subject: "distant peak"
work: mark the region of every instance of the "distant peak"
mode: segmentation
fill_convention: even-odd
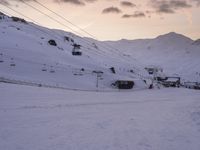
[[[168,33],[163,35],[157,36],[160,37],[179,37],[181,36],[186,37],[183,35],[179,34],[175,32],[170,32]]]
[[[164,35],[173,35],[171,36],[176,35],[181,35],[175,32],[170,32]]]
[[[164,40],[162,39],[173,40],[182,39],[183,40],[194,41],[188,37],[187,37],[184,35],[174,32],[169,32],[169,33],[162,35],[159,36],[155,39],[160,39]]]

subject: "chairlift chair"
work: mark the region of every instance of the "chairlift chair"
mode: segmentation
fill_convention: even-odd
[[[51,66],[50,73],[55,73],[55,69],[54,71],[53,66]]]
[[[3,60],[3,55],[4,54],[0,53],[0,63],[1,63],[5,62]]]
[[[17,65],[14,63],[14,58],[11,58],[10,65],[11,66],[13,67]]]
[[[47,71],[46,66],[46,64],[43,64],[42,72],[43,71]]]
[[[72,53],[72,55],[77,56],[81,56],[82,54],[81,50],[80,52],[81,45],[77,44],[73,44],[72,46],[74,47]]]

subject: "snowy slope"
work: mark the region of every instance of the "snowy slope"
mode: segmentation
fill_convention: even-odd
[[[158,66],[164,69],[164,74],[171,76],[181,76],[182,80],[196,81],[200,81],[200,68],[199,64],[200,48],[199,40],[194,41],[191,39],[182,35],[172,32],[165,35],[161,35],[154,39],[134,40],[106,41],[99,41],[89,38],[81,37],[68,32],[41,27],[32,23],[28,23],[24,21],[13,21],[13,19],[1,13],[0,26],[0,55],[0,60],[4,58],[4,63],[0,63],[0,71],[1,77],[8,77],[12,79],[17,79],[37,82],[41,82],[48,84],[80,89],[88,89],[92,90],[96,89],[96,74],[92,71],[100,71],[104,72],[99,83],[99,88],[104,89],[110,89],[112,82],[117,79],[128,79],[141,80],[149,78],[144,68],[150,66]],[[73,44],[77,44],[81,45],[80,51],[82,52],[82,56],[72,56]],[[57,46],[52,46],[47,42],[52,39],[56,41]],[[117,73],[113,74],[109,68],[114,67]],[[9,65],[14,62],[16,65],[14,68]],[[40,71],[43,69],[47,70],[46,72]],[[55,71],[55,73],[50,73],[51,71]],[[147,85],[139,85],[145,87]]]
[[[173,75],[173,74],[177,74],[184,78],[188,80],[200,80],[200,58],[199,60],[200,54],[200,47],[199,40],[194,41],[188,37],[172,32],[167,34],[156,37],[158,38],[152,39],[131,40],[109,41],[105,42],[111,44],[115,47],[119,48],[122,52],[127,53],[127,55],[133,56],[141,62],[146,66],[154,65],[155,66],[159,66],[163,68],[166,74]]]
[[[102,71],[103,75],[99,84],[99,88],[104,89],[111,88],[111,83],[118,78],[125,79],[133,78],[137,80],[142,79],[147,75],[142,65],[134,59],[123,55],[123,54],[112,49],[109,50],[105,49],[105,45],[89,41],[88,39],[77,36],[71,33],[62,31],[49,29],[21,20],[17,20],[2,14],[0,21],[0,59],[4,62],[0,64],[0,77],[7,77],[10,79],[16,79],[28,81],[41,82],[47,84],[80,89],[96,89],[96,74],[92,71]],[[82,52],[82,56],[72,56],[73,44],[81,45],[80,51]],[[53,46],[48,43],[49,40],[54,40],[57,45]],[[117,74],[113,74],[110,70],[111,67],[115,67]],[[13,63],[17,66],[12,66]]]
[[[180,88],[167,88],[159,90],[149,90],[130,92],[86,92],[62,90],[14,85],[0,83],[0,93],[1,97],[0,104],[0,149],[3,150],[90,150],[200,150],[200,103],[199,99],[200,95],[199,91]]]

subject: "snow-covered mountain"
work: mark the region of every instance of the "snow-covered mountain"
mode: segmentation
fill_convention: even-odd
[[[158,38],[152,39],[129,40],[112,41],[108,41],[105,43],[108,43],[115,47],[117,47],[124,53],[133,57],[134,57],[141,62],[146,66],[158,66],[164,69],[164,72],[169,75],[178,75],[187,80],[200,80],[200,58],[199,60],[200,54],[200,41],[198,40],[195,41],[183,35],[172,32],[167,34],[156,37]]]
[[[145,78],[147,74],[142,65],[135,59],[120,52],[100,42],[90,39],[81,37],[68,32],[67,32],[45,28],[16,17],[10,17],[0,13],[0,62],[0,77],[5,77],[10,79],[41,83],[47,85],[51,85],[68,88],[77,89],[88,89],[92,90],[96,89],[97,84],[99,89],[111,89],[111,83],[119,79],[133,79],[138,81]],[[98,77],[99,82],[97,83],[97,72],[103,72],[103,74]],[[114,68],[115,73],[109,68]]]
[[[163,69],[165,74],[169,76],[179,76],[184,80],[195,81],[200,79],[200,58],[200,47],[199,40],[195,41],[185,36],[173,32],[159,36],[154,39],[124,40],[116,41],[98,41],[91,38],[81,37],[71,33],[59,30],[54,30],[39,26],[35,24],[16,17],[10,17],[2,13],[0,15],[0,62],[0,76],[10,78],[8,79],[22,80],[69,88],[78,89],[95,89],[98,84],[98,88],[103,89],[112,89],[111,85],[115,80],[122,79],[142,80],[149,78],[147,73],[144,68],[150,66],[157,66]],[[97,83],[97,72],[103,72],[102,76],[98,78],[99,82]],[[141,87],[141,83],[135,86],[137,87]],[[111,68],[114,68],[115,74]]]

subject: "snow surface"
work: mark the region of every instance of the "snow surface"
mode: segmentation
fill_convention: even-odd
[[[0,82],[0,150],[180,150],[200,150],[200,95],[199,91],[185,89],[183,88],[172,88],[147,90],[148,86],[143,82],[144,78],[148,82],[150,78],[144,69],[146,66],[155,65],[159,66],[164,69],[166,74],[174,74],[179,75],[184,79],[191,81],[199,79],[199,61],[200,51],[198,41],[194,41],[184,36],[173,33],[160,36],[155,39],[139,40],[132,41],[124,40],[113,42],[97,41],[93,39],[80,37],[68,32],[41,27],[32,23],[13,22],[11,18],[0,13],[0,34],[0,81],[7,82],[11,82],[16,84],[9,84]],[[111,88],[111,84],[119,79],[131,79],[135,81],[135,85],[133,90],[119,90]],[[82,56],[73,56],[72,52],[74,43],[81,45]],[[99,77],[97,89],[97,75],[93,71],[103,71],[103,75]],[[58,46],[52,46],[47,43],[51,39],[55,40]],[[116,48],[105,48],[105,43],[113,44],[111,45]],[[109,68],[115,67],[116,74],[113,74]],[[66,35],[70,40],[65,39]]]
[[[144,64],[146,67],[150,65],[157,66],[163,69],[166,75],[171,76],[176,75],[174,76],[179,76],[183,79],[190,81],[196,81],[200,82],[200,64],[199,66],[200,61],[199,56],[200,58],[200,49],[199,40],[194,41],[191,39],[183,35],[172,32],[167,34],[156,37],[158,38],[152,39],[129,40],[112,41],[108,41],[106,42],[119,49],[125,54],[135,58]]]
[[[52,89],[0,83],[0,149],[3,150],[200,150],[200,95],[199,91],[191,90],[180,88],[169,88],[158,90],[143,90],[132,92],[84,92]]]
[[[129,57],[123,56],[121,52],[118,52],[112,49],[105,49],[105,45],[96,41],[91,42],[86,38],[79,37],[71,33],[58,30],[49,29],[30,23],[15,22],[9,16],[4,16],[0,20],[0,55],[1,53],[0,60],[5,61],[0,64],[0,77],[2,77],[17,80],[24,80],[30,82],[35,82],[60,86],[63,87],[75,89],[79,89],[96,90],[96,74],[92,71],[102,71],[103,75],[99,84],[99,89],[112,89],[111,84],[112,83],[119,78],[132,78],[132,80],[142,80],[147,77],[147,73],[139,62]],[[82,49],[78,50],[84,54],[81,56],[72,56],[73,44],[80,44]],[[57,43],[57,46],[52,46],[47,42],[52,39]],[[113,74],[109,68],[115,67],[117,74]],[[10,66],[14,63],[17,66]],[[48,71],[41,71],[45,68]],[[142,87],[145,88],[144,82]],[[69,37],[67,41],[65,37]],[[52,70],[55,73],[51,73]]]
[[[200,58],[199,60],[200,50],[199,40],[194,41],[191,39],[182,35],[173,32],[163,35],[161,35],[154,39],[134,40],[106,41],[98,41],[90,38],[80,37],[71,33],[63,31],[44,28],[29,22],[28,23],[16,22],[9,17],[1,14],[2,18],[0,21],[0,53],[4,55],[0,57],[0,61],[2,58],[5,62],[0,64],[0,77],[9,77],[10,79],[14,79],[38,82],[42,82],[46,84],[58,85],[63,87],[80,89],[95,90],[96,86],[96,75],[92,71],[100,71],[104,72],[98,89],[112,89],[111,84],[112,83],[119,78],[122,79],[132,78],[132,80],[148,80],[150,78],[144,68],[150,66],[156,66],[163,69],[165,76],[180,76],[182,81],[196,81],[200,82]],[[84,54],[81,56],[73,56],[72,53],[74,43],[82,45],[80,51]],[[52,46],[47,43],[51,39],[55,40],[58,46]],[[113,74],[109,68],[115,67],[116,74]],[[12,57],[13,61],[16,65],[16,67],[10,67]],[[44,67],[45,64],[46,73],[41,71]],[[138,86],[145,88],[147,87],[143,84]],[[48,72],[52,70],[56,72],[53,74]],[[82,69],[86,70],[83,72],[80,70]],[[68,36],[68,40],[64,39]]]

